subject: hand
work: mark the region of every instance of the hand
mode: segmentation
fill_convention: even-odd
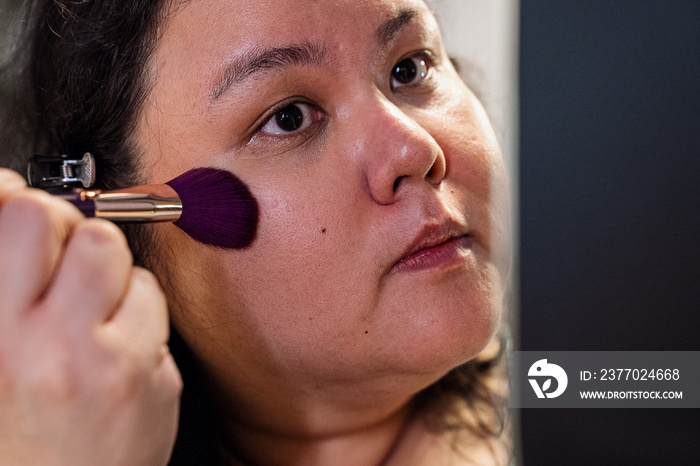
[[[167,346],[169,328],[165,297],[154,277],[146,270],[132,266],[132,257],[121,231],[108,221],[85,218],[71,205],[38,190],[26,188],[20,175],[0,168],[0,457],[3,465],[164,465],[169,459],[176,435],[182,380]]]

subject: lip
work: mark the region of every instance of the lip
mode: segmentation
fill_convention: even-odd
[[[453,222],[447,222],[437,225],[425,225],[404,250],[400,257],[393,265],[389,272],[390,274],[423,270],[437,268],[443,269],[461,265],[465,259],[465,252],[473,246],[474,238],[466,229]]]

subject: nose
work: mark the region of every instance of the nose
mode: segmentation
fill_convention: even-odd
[[[392,204],[413,188],[438,187],[444,179],[446,171],[446,160],[442,149],[430,133],[413,118],[389,101],[379,98],[365,121],[372,139],[366,147],[367,164],[366,173],[368,187],[373,200],[382,205]]]

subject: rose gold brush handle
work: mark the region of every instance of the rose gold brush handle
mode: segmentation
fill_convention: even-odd
[[[94,200],[95,210],[95,216],[116,222],[150,222],[175,221],[180,218],[182,211],[182,203],[178,197],[166,198],[150,194],[124,193],[110,193],[99,194]]]
[[[75,205],[87,216],[92,216],[106,219],[115,222],[174,222],[180,218],[182,211],[182,202],[173,189],[166,185],[144,185],[131,188],[107,192],[102,192],[98,190],[87,190],[77,189],[70,193],[58,195]]]

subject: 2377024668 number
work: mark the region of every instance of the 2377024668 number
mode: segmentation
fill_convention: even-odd
[[[641,381],[649,380],[668,381],[672,380],[676,381],[680,379],[679,369],[601,369],[601,376],[599,380],[618,381],[628,380]]]

